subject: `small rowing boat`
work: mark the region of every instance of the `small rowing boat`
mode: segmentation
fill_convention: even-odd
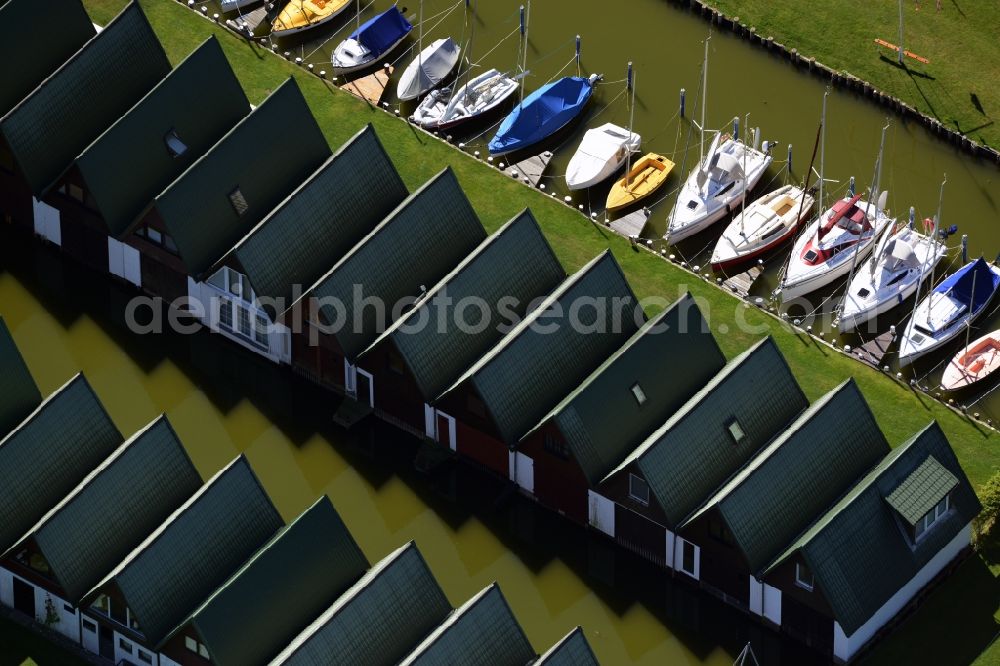
[[[317,28],[328,23],[344,12],[351,4],[351,0],[291,0],[281,11],[272,23],[271,36],[275,38],[283,38]],[[228,11],[223,1],[223,10]]]
[[[566,182],[569,190],[579,190],[593,186],[609,177],[623,165],[630,154],[638,151],[641,143],[640,135],[612,123],[608,123],[586,132],[579,147],[572,157],[567,167]]]
[[[614,183],[607,197],[606,208],[608,212],[614,212],[638,202],[650,195],[665,183],[669,174],[674,167],[674,163],[665,157],[655,153],[647,153],[636,162],[624,177]]]
[[[950,391],[956,391],[973,385],[984,380],[1000,367],[1000,330],[990,332],[971,343],[955,355],[945,370],[940,383],[943,390]]]

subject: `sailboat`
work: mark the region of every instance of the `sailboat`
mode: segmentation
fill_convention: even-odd
[[[408,101],[417,98],[435,87],[450,74],[459,60],[461,48],[449,37],[436,40],[425,49],[423,45],[423,0],[420,3],[418,35],[418,54],[404,70],[397,84],[397,98],[401,101]]]
[[[454,91],[450,88],[432,91],[421,102],[410,117],[411,121],[425,129],[447,129],[478,118],[485,117],[493,111],[502,107],[518,89],[518,82],[526,73],[523,69],[523,60],[526,56],[526,40],[529,11],[521,15],[521,29],[522,37],[517,57],[518,65],[523,71],[516,77],[512,77],[495,69],[490,69],[468,80]],[[474,36],[475,20],[470,38],[470,50]]]
[[[586,78],[575,76],[567,76],[547,84],[532,93],[503,120],[496,134],[488,144],[489,153],[496,155],[521,150],[533,145],[557,132],[580,114],[592,95],[596,83],[602,77],[598,74],[593,74]]]
[[[948,391],[955,391],[972,386],[984,380],[1000,368],[1000,331],[992,331],[967,345],[953,357],[944,371],[940,383],[942,389]]]
[[[813,196],[797,186],[788,184],[759,198],[734,217],[716,244],[711,260],[712,271],[723,271],[745,263],[775,249],[794,237],[802,222],[810,217],[815,200]]]
[[[849,195],[837,201],[808,226],[796,240],[779,287],[781,300],[787,301],[818,289],[854,271],[857,262],[868,256],[881,232],[894,223],[885,210],[888,193],[883,190],[876,203],[871,200],[879,184],[887,125],[883,130],[873,186],[867,203],[861,203],[862,194]],[[821,173],[820,184],[824,180]]]
[[[402,14],[395,4],[387,10],[362,24],[334,49],[331,60],[335,76],[352,73],[366,68],[378,62],[380,58],[394,50],[406,37],[413,27]]]
[[[936,239],[940,215],[940,203],[935,221],[925,220],[925,227],[930,233],[922,234],[908,226],[891,233],[884,233],[870,260],[865,262],[847,288],[838,318],[838,327],[841,332],[847,332],[893,308],[917,292],[922,281],[930,274],[946,253],[945,245]],[[943,182],[940,192],[943,198]]]
[[[994,264],[989,264],[981,257],[964,266],[932,290],[925,299],[916,306],[902,336],[899,349],[899,366],[906,366],[922,356],[942,346],[966,330],[984,310],[1000,286],[1000,269]]]
[[[272,23],[271,37],[282,38],[317,28],[330,22],[344,12],[351,5],[351,0],[290,0],[280,12]],[[223,11],[227,11],[226,0],[222,1]],[[233,3],[233,9],[242,5]]]
[[[614,212],[636,203],[649,196],[665,183],[669,174],[675,165],[672,161],[661,155],[654,153],[647,153],[636,161],[634,165],[627,172],[625,176],[614,183],[607,197],[606,208],[607,212]]]
[[[701,113],[701,154],[698,166],[691,172],[681,189],[676,202],[668,218],[667,231],[663,238],[671,245],[699,233],[728,214],[743,201],[748,191],[755,187],[772,161],[770,152],[757,150],[758,132],[754,132],[753,147],[734,137],[717,133],[707,153],[704,151],[708,72],[708,53],[709,37],[706,41],[703,69]]]
[[[629,155],[638,151],[641,143],[641,136],[612,123],[607,123],[585,133],[580,145],[568,164],[565,182],[570,190],[579,190],[593,186],[609,177],[623,165]]]

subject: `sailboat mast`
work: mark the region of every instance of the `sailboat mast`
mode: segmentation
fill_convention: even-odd
[[[942,213],[943,203],[943,195],[944,187],[947,181],[947,176],[946,173],[940,187],[939,200],[939,204],[935,221],[931,247],[933,253],[933,245],[936,241]],[[930,285],[933,285],[934,281],[934,272],[935,266],[933,263],[931,267]],[[929,293],[930,300],[929,305],[933,306],[933,289]],[[928,313],[930,312],[930,308],[928,308]]]
[[[526,77],[526,63],[528,43],[528,26],[530,19],[530,0],[528,0],[527,5],[521,5],[521,29],[522,43],[521,52],[520,75],[521,76],[519,94],[519,109],[523,104],[525,79]]]
[[[423,0],[419,0],[418,19],[419,22],[418,27],[418,50],[417,61],[418,69],[417,73],[418,79],[418,87],[420,84],[419,82],[422,77],[422,54],[423,46],[422,48],[423,25]]]
[[[884,150],[884,144],[887,130],[889,126],[887,123],[882,130],[879,153],[876,162],[876,166],[874,180],[865,211],[865,217],[871,215],[877,224],[879,210],[872,213],[873,199],[879,187],[879,183],[881,172],[881,166]],[[856,267],[857,259],[861,249],[864,230],[863,225],[859,232],[858,237],[852,257],[851,267],[848,278],[847,285],[849,291]],[[844,297],[842,303],[846,303],[848,294],[845,289]],[[873,223],[873,236],[878,232]]]
[[[711,38],[711,33],[705,41],[704,50],[703,71],[702,92],[701,111],[700,134],[701,139],[699,164],[703,164],[705,155],[704,153],[705,131],[707,96],[709,42]]]
[[[631,143],[633,136],[634,108],[635,106],[635,74],[633,68],[633,63],[629,60],[627,71],[627,85],[629,86],[631,93],[629,123],[628,127],[629,133],[628,143],[626,147],[626,168],[625,185],[628,186],[630,182],[631,162]]]
[[[827,99],[830,93],[829,88],[824,92],[822,105],[821,124],[820,162],[819,175],[819,207],[818,205],[819,216],[822,217],[823,212],[825,170],[825,148],[826,126]]]

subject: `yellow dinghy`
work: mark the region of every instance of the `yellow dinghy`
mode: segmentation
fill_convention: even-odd
[[[339,15],[351,5],[351,0],[290,0],[273,22],[271,36],[278,38],[287,37],[322,25],[332,20]]]
[[[663,156],[653,153],[648,153],[634,163],[627,175],[614,183],[607,197],[606,208],[609,213],[633,204],[650,195],[665,183],[668,176],[675,164]]]

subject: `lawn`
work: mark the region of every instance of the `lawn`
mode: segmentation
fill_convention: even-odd
[[[995,2],[976,0],[903,0],[904,49],[929,59],[929,65],[907,57],[905,67],[898,66],[896,53],[874,43],[875,37],[898,45],[899,4],[894,0],[850,0],[804,3],[800,0],[706,0],[708,4],[781,43],[836,70],[849,72],[981,143],[1000,149],[1000,128],[992,118],[1000,113],[1000,13]]]
[[[678,297],[686,288],[698,299],[724,352],[731,358],[768,333],[774,337],[808,396],[813,400],[852,375],[857,380],[890,444],[899,445],[934,418],[940,421],[972,483],[979,487],[1000,465],[1000,438],[993,432],[871,369],[781,325],[778,321],[715,287],[648,253],[631,250],[628,242],[543,194],[516,183],[486,165],[347,94],[331,89],[329,84],[237,37],[169,0],[140,0],[172,62],[178,62],[214,31],[252,102],[258,103],[290,75],[296,77],[331,146],[339,146],[367,123],[373,124],[411,191],[447,165],[453,168],[486,228],[492,231],[525,207],[531,207],[567,272],[575,270],[603,250],[610,247],[640,298],[658,297],[664,304]],[[840,30],[836,18],[829,18],[828,34],[847,32],[845,37],[830,41],[838,44],[878,23],[858,18],[858,11],[842,10],[851,27]],[[769,2],[717,3],[731,13],[751,14],[732,7],[777,7],[769,20],[791,16],[792,0],[773,0]],[[125,5],[125,0],[83,0],[95,22],[103,25]],[[974,10],[971,5],[962,9],[976,16],[980,25],[1000,27],[997,17],[987,15],[988,9]],[[987,85],[988,77],[979,96],[984,104],[996,102],[1000,93]],[[944,25],[952,25],[959,10],[951,2],[939,17]],[[983,53],[1000,53],[1000,45],[986,42],[987,29],[982,31]],[[922,3],[921,20],[935,20],[933,4]],[[943,67],[943,58],[925,47],[934,67]],[[878,64],[877,53],[858,48],[852,50],[856,58],[867,51]],[[843,2],[835,5],[862,8],[862,2]],[[894,74],[899,74],[891,65],[872,64]],[[830,14],[842,11],[826,7],[832,3],[822,3]],[[1000,68],[993,69],[992,76],[1000,79]],[[1000,567],[991,561],[994,577]],[[914,51],[922,48],[915,36]],[[978,586],[979,593],[995,592]],[[922,22],[914,21],[914,35]],[[992,608],[996,611],[996,597],[992,596]]]

